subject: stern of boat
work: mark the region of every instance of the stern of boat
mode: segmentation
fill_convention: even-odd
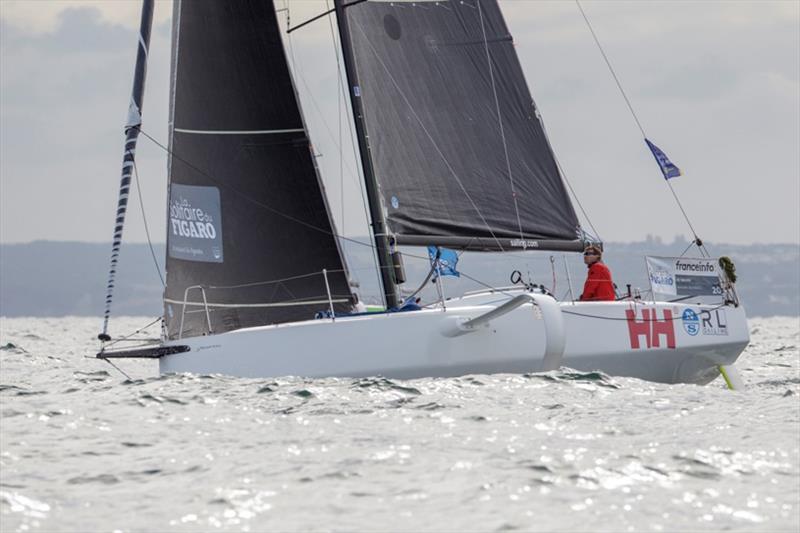
[[[606,373],[668,383],[707,384],[719,375],[719,367],[734,364],[750,341],[744,307],[739,306],[630,301],[617,302],[592,302],[562,303],[562,310],[567,326],[567,345],[563,365],[583,370],[602,370]]]

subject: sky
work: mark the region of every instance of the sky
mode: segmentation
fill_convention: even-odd
[[[582,3],[647,134],[685,173],[671,182],[697,232],[704,240],[739,244],[779,242],[800,244],[800,3],[796,1],[595,1]],[[123,128],[131,89],[141,3],[137,1],[0,0],[0,243],[16,243],[42,239],[111,242],[123,144]],[[507,0],[500,1],[524,70],[557,157],[596,230],[605,241],[634,241],[653,235],[666,241],[691,233],[573,1]],[[337,97],[337,72],[330,24],[324,18],[291,35],[293,71],[337,226],[347,236],[367,234],[351,143],[345,137],[339,149],[338,114],[346,110]],[[143,130],[167,144],[171,1],[157,0],[143,113]],[[140,140],[137,158],[144,209],[153,241],[165,241],[166,153],[145,139]],[[293,25],[325,10],[325,0],[276,0],[284,26],[288,14]],[[137,198],[130,205],[124,241],[141,243],[147,237]],[[340,174],[340,153],[346,157]]]

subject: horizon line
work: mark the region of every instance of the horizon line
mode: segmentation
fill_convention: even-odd
[[[63,244],[100,245],[104,245],[111,246],[111,240],[106,241],[92,240],[66,240],[48,239],[44,238],[25,241],[16,241],[6,242],[0,241],[0,246],[19,246],[42,243]],[[658,244],[663,245],[688,244],[692,241],[684,237],[683,239],[673,238],[670,242],[659,236],[648,236],[641,240],[618,241],[612,240],[601,241],[606,244],[626,245],[627,244]],[[704,243],[710,243],[714,245],[743,246],[769,245],[786,246],[792,245],[800,247],[800,241],[762,241],[741,243],[721,241],[705,240]],[[357,240],[363,240],[368,243],[372,240],[370,236],[362,235],[358,236],[345,236],[346,239]],[[148,241],[133,241],[129,242],[123,242],[123,247],[126,245],[148,245]],[[166,246],[166,241],[156,241],[151,243],[154,246]]]

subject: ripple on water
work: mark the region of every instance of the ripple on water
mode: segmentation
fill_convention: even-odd
[[[2,514],[17,513],[21,514],[24,518],[45,518],[51,509],[48,504],[23,495],[16,492],[0,491],[0,504],[2,507]]]
[[[14,385],[0,384],[0,394],[7,394],[13,396],[25,396],[40,395],[47,394],[47,391],[41,390],[34,390]]]
[[[90,475],[78,476],[68,479],[67,483],[71,485],[94,484],[110,485],[119,483],[120,479],[114,475],[108,474],[93,475],[95,476]]]
[[[20,346],[10,342],[0,346],[0,352],[9,352],[19,354],[29,353]]]
[[[800,402],[799,324],[795,318],[750,321],[754,344],[745,352],[740,368],[749,390],[730,394],[716,381],[705,387],[658,384],[566,369],[540,374],[486,376],[406,381],[381,377],[313,380],[287,377],[253,380],[190,374],[158,376],[153,361],[124,361],[130,380],[83,354],[92,353],[96,320],[71,319],[41,321],[2,319],[0,354],[2,364],[0,448],[0,519],[2,531],[114,530],[125,516],[125,529],[194,531],[361,529],[394,530],[639,530],[792,530],[800,520]],[[63,354],[63,362],[47,359],[54,353]],[[132,327],[150,321],[130,319]],[[41,338],[24,337],[35,330]]]

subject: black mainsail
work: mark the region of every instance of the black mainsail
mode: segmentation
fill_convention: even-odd
[[[360,99],[368,148],[389,230],[399,244],[420,245],[435,244],[465,249],[498,250],[529,248],[552,250],[578,250],[583,247],[579,222],[563,183],[536,108],[529,91],[512,40],[496,0],[435,0],[395,1],[369,0],[345,4],[346,31],[344,46],[351,48],[358,85],[351,88],[352,97]]]
[[[272,0],[260,0],[187,0],[174,3],[169,182],[165,316],[169,338],[222,332],[245,327],[310,319],[315,311],[329,308],[324,269],[336,311],[352,310],[352,298],[345,266],[338,244],[287,62]]]

